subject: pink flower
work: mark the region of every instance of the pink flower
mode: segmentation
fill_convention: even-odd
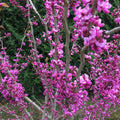
[[[37,21],[33,21],[33,23],[32,21],[33,25],[38,26],[38,25]]]
[[[37,45],[40,45],[41,44],[41,40],[38,38],[36,38]]]
[[[48,55],[52,58],[55,54],[55,49],[53,49],[53,51],[52,49]]]
[[[86,74],[82,74],[84,75],[80,76],[79,80],[80,84],[84,86],[84,87],[88,89],[91,85],[92,83],[90,80],[88,75]]]
[[[109,0],[104,1],[102,0],[98,0],[97,9],[99,12],[102,10],[106,13],[109,14],[109,10],[111,7],[111,3],[110,5]]]
[[[8,37],[11,36],[11,33],[4,33],[4,35]]]

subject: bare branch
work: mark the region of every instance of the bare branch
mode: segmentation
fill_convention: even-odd
[[[65,30],[66,36],[65,50],[66,54],[66,74],[70,73],[69,72],[69,68],[70,58],[69,43],[70,45],[70,33],[67,22],[67,18],[68,8],[68,4],[69,4],[68,0],[63,0],[64,2],[64,8],[63,21],[63,25]]]
[[[117,39],[116,43],[117,45],[117,47],[113,56],[117,55],[119,48],[120,47],[118,47],[120,43],[120,39]]]
[[[27,109],[24,109],[25,112],[29,118],[29,120],[33,120],[33,118],[29,112],[28,113]]]
[[[77,78],[78,78],[80,74],[84,67],[85,63],[85,51],[86,51],[88,47],[86,46],[85,46],[81,49],[80,54],[80,58],[81,62],[77,73]]]
[[[43,113],[43,110],[34,102],[29,98],[27,97],[25,97],[25,100],[32,104],[38,111]],[[46,116],[50,119],[52,118],[47,114],[44,115]]]
[[[104,33],[102,34],[106,35],[110,35],[116,33],[120,31],[120,26],[118,27],[116,27],[111,30]]]
[[[94,14],[97,8],[97,1],[99,0],[93,0],[92,9],[92,14]]]
[[[34,91],[34,85],[32,88],[32,95],[35,101],[38,105],[40,105],[41,108],[42,106],[42,104],[35,98]]]
[[[27,97],[25,97],[25,100],[32,104],[39,112],[43,112],[43,110],[34,102],[29,98]]]
[[[42,23],[44,23],[44,22],[41,17],[37,10],[36,9],[32,1],[30,0],[29,1],[34,11],[37,15]]]
[[[63,114],[57,118],[55,119],[58,120],[62,119],[62,118],[66,115]]]

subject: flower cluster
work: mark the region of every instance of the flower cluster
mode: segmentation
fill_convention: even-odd
[[[95,53],[95,54],[92,53],[87,56],[86,57],[88,61],[92,66],[91,69],[91,78],[94,82],[94,85],[91,86],[91,90],[93,90],[93,95],[94,95],[92,99],[93,104],[87,107],[88,111],[88,115],[91,114],[91,118],[94,119],[95,119],[95,114],[98,116],[102,115],[103,118],[108,117],[110,116],[111,112],[109,108],[114,107],[115,109],[116,105],[120,105],[119,101],[120,101],[120,67],[119,63],[120,59],[120,57],[117,55],[115,49],[116,51],[117,46],[115,45],[116,41],[113,42],[110,42],[108,45],[108,57],[106,54],[105,57],[107,59],[102,59],[100,55]],[[88,59],[88,58],[93,55],[94,55],[94,58],[91,62],[91,59]],[[97,114],[97,110],[99,112],[101,112],[101,114]],[[118,48],[119,50],[119,45]]]
[[[28,8],[29,6],[31,10],[32,8],[30,4],[29,5],[27,4],[24,6],[20,5],[20,4],[22,1],[18,2],[15,0],[9,0],[9,2],[13,5],[11,6],[15,6],[19,8],[19,10],[23,12],[24,17],[26,17],[30,15],[29,13],[28,15]],[[23,1],[23,2],[24,2],[25,1]]]
[[[74,20],[76,24],[75,25],[74,27],[76,28],[74,31],[77,36],[81,36],[84,40],[84,45],[92,47],[91,48],[91,49],[97,52],[101,52],[102,50],[106,49],[105,44],[106,46],[106,40],[102,38],[102,33],[103,31],[99,29],[105,25],[102,22],[101,24],[101,19],[97,16],[93,14],[93,12],[95,8],[91,8],[90,6],[91,6],[93,2],[92,0],[84,1],[84,0],[82,1],[84,6],[83,8],[80,6],[75,6],[77,7],[73,9],[75,14]],[[106,13],[108,14],[109,12],[110,7],[111,9],[111,5],[108,0],[104,1],[105,0],[98,0],[96,4],[97,8],[97,11],[100,12],[102,10]],[[103,6],[104,4],[104,8]]]
[[[116,24],[120,24],[120,13],[119,15],[120,10],[120,6],[118,6],[118,8],[112,11],[114,12],[112,14],[115,19],[114,22],[115,20]]]

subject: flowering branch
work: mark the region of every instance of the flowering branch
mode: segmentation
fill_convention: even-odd
[[[34,36],[33,24],[30,18],[30,8],[28,6],[28,13],[29,17],[28,15],[28,20],[30,24],[31,29],[32,39],[34,44],[34,48],[36,56],[35,56],[40,64],[40,59],[38,57],[37,51],[36,42]],[[28,5],[29,4],[28,0],[27,1]],[[32,0],[30,0],[30,1],[31,1]],[[34,6],[34,8],[35,8],[35,7]]]
[[[81,62],[77,73],[77,79],[80,76],[80,74],[84,67],[85,64],[85,52],[87,50],[88,47],[87,46],[83,46],[80,52],[80,59],[81,59]],[[96,10],[97,7],[97,0],[93,0],[93,4],[92,4],[92,14],[94,14]],[[92,23],[88,24],[88,30],[90,30],[92,26]],[[89,31],[88,31],[89,32]],[[89,33],[88,33],[89,34]]]
[[[30,119],[31,120],[33,120],[32,116],[30,114],[27,110],[28,109],[24,108],[25,113],[27,114]],[[0,72],[0,83],[2,80],[2,76]],[[25,97],[25,98],[27,101],[31,99],[27,98],[29,97]],[[18,117],[18,115],[14,114],[11,115]],[[14,77],[9,73],[11,72],[8,72],[10,76]],[[34,104],[35,106],[37,105],[35,104]],[[1,58],[1,54],[0,56]],[[6,67],[6,69],[7,69],[7,68]],[[8,89],[9,89],[9,88],[8,87]],[[12,93],[11,92],[11,94],[12,94]],[[7,111],[6,110],[6,112],[7,112]]]
[[[43,113],[43,110],[39,107],[41,106],[39,106],[29,98],[26,96],[25,95],[24,99],[33,105],[38,111]],[[7,72],[10,76],[10,77],[14,79],[14,78],[10,72],[9,72],[8,68],[5,68]],[[28,111],[26,112],[28,115],[29,117],[30,115],[30,118],[32,118],[32,115],[31,117],[30,114],[28,114]],[[2,80],[2,76],[0,72],[1,79],[0,78],[0,82]],[[52,118],[51,117],[45,114],[45,116],[47,116],[48,118]],[[0,58],[3,58],[1,54],[0,53]],[[18,84],[16,82],[13,84]],[[24,110],[26,111],[25,107]],[[1,60],[1,62],[2,62],[2,61]]]
[[[38,12],[36,8],[31,0],[28,0],[30,3],[34,11],[39,18],[41,22],[41,24],[42,22],[45,27],[46,35],[47,37],[48,35],[48,28],[47,24],[49,20],[48,18],[48,21],[45,22],[41,17],[41,16]],[[51,48],[52,50],[53,48],[51,44],[51,41],[49,39],[48,41]]]

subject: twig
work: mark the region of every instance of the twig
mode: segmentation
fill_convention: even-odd
[[[28,109],[24,109],[25,112],[29,118],[29,120],[33,120],[33,118],[27,110]]]
[[[65,115],[64,114],[62,115],[55,119],[58,120],[64,117]]]
[[[32,88],[32,94],[34,99],[36,103],[42,107],[42,104],[35,98],[34,91],[34,85]]]
[[[43,110],[34,102],[29,98],[27,97],[25,97],[25,100],[32,104],[38,111],[43,113]],[[45,116],[46,116],[50,119],[52,118],[48,115],[46,113]]]
[[[45,106],[43,112],[42,116],[42,120],[46,119],[45,118],[45,113],[46,115],[45,111],[46,113],[46,108]],[[45,96],[45,103],[48,103],[48,91]]]
[[[30,0],[29,1],[30,3],[35,13],[36,13],[40,20],[43,24],[45,27],[46,34],[48,37],[48,28],[47,24],[49,20],[47,22],[43,21],[43,20],[35,7],[32,1]],[[51,41],[49,39],[48,41],[50,45],[51,49],[53,49],[52,44],[51,46]]]
[[[44,23],[44,22],[40,15],[36,9],[32,1],[30,0],[29,1],[34,11],[37,15],[42,23]]]

